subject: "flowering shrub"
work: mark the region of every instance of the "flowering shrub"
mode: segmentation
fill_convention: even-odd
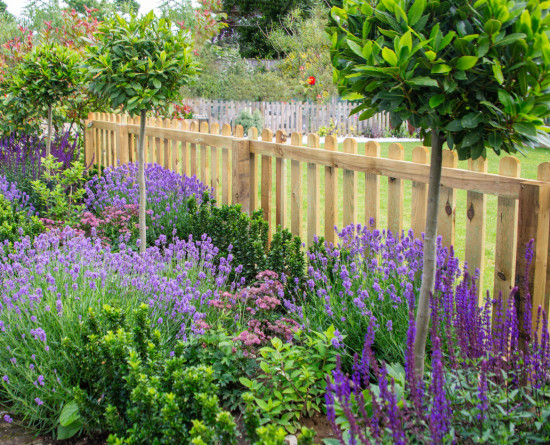
[[[378,357],[391,363],[403,360],[408,320],[408,305],[410,301],[415,301],[420,282],[422,262],[422,241],[414,238],[412,231],[399,239],[389,232],[350,225],[340,232],[337,246],[319,244],[308,253],[309,265],[307,273],[306,289],[297,295],[295,301],[287,301],[286,305],[309,330],[325,330],[332,324],[346,337],[345,346],[352,353],[362,351],[364,337],[373,316],[375,320],[377,333],[373,346]],[[439,245],[438,256],[438,268],[442,280],[449,280],[451,286],[457,273],[457,262],[453,255]],[[453,264],[452,268],[443,267],[448,263]]]
[[[139,207],[134,204],[127,204],[121,207],[108,206],[96,217],[92,212],[84,211],[80,218],[80,222],[75,227],[82,230],[88,235],[92,235],[92,233],[104,241],[112,245],[115,249],[121,238],[137,239],[138,233],[138,217]]]
[[[513,290],[504,309],[501,299],[487,301],[483,307],[479,308],[475,280],[470,280],[466,270],[462,282],[448,287],[441,275],[437,278],[441,292],[440,296],[432,299],[432,326],[431,377],[428,384],[414,373],[413,347],[415,333],[414,304],[410,308],[404,375],[400,382],[384,362],[379,366],[372,349],[375,336],[374,321],[369,326],[361,359],[356,355],[351,378],[345,375],[339,365],[328,384],[326,397],[328,416],[341,443],[366,443],[391,441],[401,445],[413,440],[422,443],[522,443],[547,442],[550,438],[550,428],[547,421],[550,385],[550,347],[547,315],[539,308],[535,331],[531,331],[530,296],[526,297],[525,311],[521,315],[516,306],[517,288]],[[494,303],[495,323],[491,328],[491,309]],[[370,382],[373,374],[378,385]],[[520,325],[524,326],[525,332],[520,333]]]
[[[220,259],[218,267],[212,263],[219,253],[206,237],[197,242],[177,240],[173,243],[148,248],[145,254],[141,255],[127,248],[124,241],[119,244],[117,253],[101,245],[100,239],[74,235],[74,231],[67,229],[62,233],[48,232],[39,236],[32,242],[28,237],[14,243],[10,255],[0,246],[0,290],[3,296],[0,315],[0,348],[7,360],[0,361],[0,375],[5,376],[1,389],[4,399],[9,398],[13,414],[23,414],[30,425],[45,431],[54,429],[63,404],[74,399],[73,388],[81,383],[82,362],[75,358],[83,354],[82,324],[88,313],[99,313],[103,305],[110,305],[124,313],[129,313],[143,302],[147,305],[147,314],[164,347],[170,350],[177,339],[185,340],[196,331],[195,327],[205,316],[208,300],[217,298],[225,290],[234,290],[236,284],[229,281],[228,276],[234,272],[230,259]],[[83,425],[94,425],[92,418],[83,418]]]

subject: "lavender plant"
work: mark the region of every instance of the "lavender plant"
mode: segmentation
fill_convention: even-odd
[[[40,178],[45,170],[41,160],[46,157],[46,142],[44,138],[34,135],[23,135],[14,134],[0,139],[0,175],[4,176],[7,181],[17,183],[19,190],[28,194],[35,206],[39,208],[38,201],[34,194],[31,182]],[[79,136],[67,132],[54,135],[51,146],[51,153],[62,165],[61,170],[69,168],[73,160],[77,160],[77,152],[80,142]]]
[[[0,175],[0,195],[13,206],[14,210],[19,211],[26,212],[30,216],[34,215],[36,212],[31,200],[28,194],[20,190],[17,183],[8,181],[6,177]]]
[[[377,334],[373,346],[379,357],[391,363],[403,361],[408,320],[409,304],[417,298],[422,268],[422,241],[415,238],[411,232],[398,238],[386,231],[372,230],[367,227],[351,225],[341,230],[337,246],[317,243],[317,247],[308,252],[309,265],[306,280],[306,289],[296,293],[294,299],[285,300],[285,305],[307,329],[322,331],[333,325],[341,335],[346,337],[341,346],[351,354],[362,351],[364,336],[373,318]],[[438,242],[438,273],[452,285],[457,275],[457,260]],[[445,266],[451,262],[452,268]]]
[[[203,196],[210,193],[210,189],[194,177],[182,176],[157,164],[146,164],[145,169],[145,178],[147,193],[147,222],[148,230],[147,239],[149,244],[155,241],[161,234],[171,238],[173,234],[173,228],[181,224],[186,216],[187,202],[189,198],[194,196],[198,203],[202,202]],[[88,209],[97,213],[102,213],[108,207],[118,208],[127,205],[139,205],[139,186],[138,177],[139,169],[137,163],[133,163],[113,168],[106,169],[101,177],[93,177],[85,186],[87,196],[85,200]]]
[[[524,314],[519,313],[515,302],[517,288],[512,291],[504,309],[501,297],[495,300],[487,299],[484,306],[479,307],[475,283],[465,269],[460,283],[450,286],[440,273],[435,281],[441,295],[431,299],[432,328],[431,372],[428,382],[415,373],[413,348],[415,335],[414,304],[410,305],[404,378],[400,383],[389,372],[385,362],[379,363],[372,349],[375,338],[374,320],[369,324],[362,356],[356,355],[351,377],[345,375],[340,365],[327,382],[326,398],[328,415],[340,443],[345,444],[390,442],[400,444],[412,442],[427,443],[546,443],[550,438],[550,428],[548,424],[550,395],[550,347],[547,316],[539,307],[537,319],[532,330],[530,299],[528,295]],[[494,324],[491,326],[491,307],[495,310]],[[520,323],[525,328],[525,335],[520,334]]]
[[[229,281],[228,276],[234,272],[231,259],[221,259],[218,266],[212,262],[219,252],[206,237],[196,241],[175,240],[171,245],[161,238],[158,246],[148,248],[144,256],[126,247],[126,239],[121,238],[117,253],[104,246],[99,239],[75,236],[73,230],[67,228],[63,233],[50,232],[40,235],[32,242],[28,237],[14,243],[13,249],[9,254],[4,247],[0,247],[0,287],[3,297],[0,308],[0,350],[3,358],[0,362],[0,373],[3,377],[0,392],[3,401],[10,404],[13,414],[21,414],[29,425],[44,431],[50,431],[56,427],[62,405],[74,399],[73,387],[79,386],[82,368],[76,351],[83,351],[82,324],[89,311],[99,313],[103,305],[110,305],[127,314],[142,303],[146,303],[148,316],[160,336],[160,342],[168,352],[178,339],[184,340],[197,331],[197,324],[204,319],[208,301],[217,297],[226,290],[234,290],[237,284]],[[92,419],[84,419],[84,426]]]

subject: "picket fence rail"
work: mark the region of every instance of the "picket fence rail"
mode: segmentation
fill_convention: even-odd
[[[311,245],[314,235],[324,236],[328,242],[335,242],[339,208],[343,210],[343,226],[354,223],[368,224],[372,218],[377,229],[380,225],[380,192],[381,176],[388,177],[387,229],[400,234],[405,226],[412,228],[414,234],[420,236],[425,226],[429,173],[429,149],[421,146],[414,148],[412,162],[404,161],[404,147],[398,143],[390,144],[388,159],[380,158],[380,145],[373,141],[365,143],[365,155],[357,154],[358,145],[356,139],[348,138],[343,142],[343,152],[339,152],[336,138],[328,135],[321,150],[319,135],[312,133],[307,136],[307,146],[303,146],[303,136],[296,132],[289,135],[283,131],[263,130],[260,136],[254,127],[244,139],[242,126],[223,125],[173,120],[148,119],[146,130],[146,162],[155,162],[181,174],[194,175],[213,188],[216,199],[223,204],[240,203],[244,212],[260,209],[269,225],[270,237],[274,226],[286,227]],[[534,312],[540,304],[549,314],[550,286],[550,161],[538,165],[538,181],[519,178],[520,163],[514,156],[503,157],[500,161],[500,174],[487,174],[487,162],[482,159],[469,162],[469,170],[458,169],[456,153],[446,150],[443,159],[439,220],[439,231],[445,246],[454,245],[456,217],[466,218],[466,239],[465,260],[472,271],[478,268],[482,278],[485,261],[486,215],[487,195],[498,196],[498,209],[495,248],[494,296],[502,292],[505,302],[513,285],[520,288],[518,299],[524,299],[525,282],[531,294]],[[107,167],[137,161],[137,139],[139,132],[139,118],[105,114],[91,114],[87,122],[85,141],[86,162]],[[411,222],[404,222],[404,181],[412,183]],[[465,215],[456,215],[457,190],[467,190],[467,210]],[[358,215],[358,175],[364,175],[364,215]],[[530,273],[526,277],[525,246],[534,239],[534,255]],[[343,170],[342,191],[338,193],[338,170]],[[324,170],[324,190],[321,189],[321,169]],[[290,190],[286,179],[290,162]]]

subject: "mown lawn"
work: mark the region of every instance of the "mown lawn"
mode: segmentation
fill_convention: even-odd
[[[485,262],[485,269],[483,277],[483,288],[492,290],[493,284],[496,230],[497,196],[487,195],[487,204]],[[458,190],[457,193],[455,249],[459,257],[463,260],[465,251],[466,219],[466,191]],[[536,179],[538,165],[544,162],[550,161],[550,150],[542,149],[531,150],[526,157],[518,153],[516,157],[521,161],[521,177],[528,179]],[[364,224],[364,197],[365,183],[363,174],[358,174],[358,192],[357,207],[358,223]],[[410,226],[411,210],[411,181],[405,181],[404,192],[404,228],[408,230]],[[381,213],[381,228],[387,227],[387,189],[388,181],[386,177],[381,177],[381,197],[380,201]],[[303,233],[307,234],[307,175],[306,166],[302,163],[303,207]],[[290,161],[286,161],[287,181],[287,206],[286,227],[290,228]],[[341,169],[339,173],[338,202],[338,227],[342,226],[343,211],[341,202],[342,192],[343,173]],[[321,185],[320,189],[321,197],[321,235],[324,235],[324,168],[320,168]],[[488,172],[498,174],[500,157],[492,153],[488,157]],[[420,143],[414,142],[404,142],[405,160],[412,161],[412,149]],[[273,166],[272,224],[275,225],[275,160]],[[381,157],[387,157],[389,143],[381,143]],[[459,161],[459,168],[467,169],[467,161]],[[258,207],[261,207],[261,198],[260,187],[258,187]],[[359,147],[359,153],[364,154],[364,142]],[[258,182],[260,183],[261,168],[258,164]],[[342,143],[338,150],[343,151]]]

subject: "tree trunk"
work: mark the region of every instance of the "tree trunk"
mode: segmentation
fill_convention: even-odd
[[[428,195],[428,200],[426,226],[424,237],[423,264],[423,272],[416,317],[416,334],[414,346],[414,350],[415,370],[417,378],[423,379],[424,371],[426,341],[429,328],[430,316],[430,295],[433,294],[435,281],[436,259],[437,226],[442,162],[442,151],[443,139],[438,129],[433,129],[432,134],[430,176]]]
[[[51,149],[52,129],[52,104],[49,104],[48,109],[48,123],[47,121],[48,129],[46,147],[46,157],[49,157],[51,153]],[[46,170],[48,175],[49,173],[49,168]]]
[[[138,145],[138,161],[139,165],[138,176],[140,193],[139,206],[139,224],[140,246],[140,253],[144,253],[146,249],[146,196],[145,173],[145,157],[144,153],[146,118],[146,111],[142,110],[140,117],[140,131]]]

